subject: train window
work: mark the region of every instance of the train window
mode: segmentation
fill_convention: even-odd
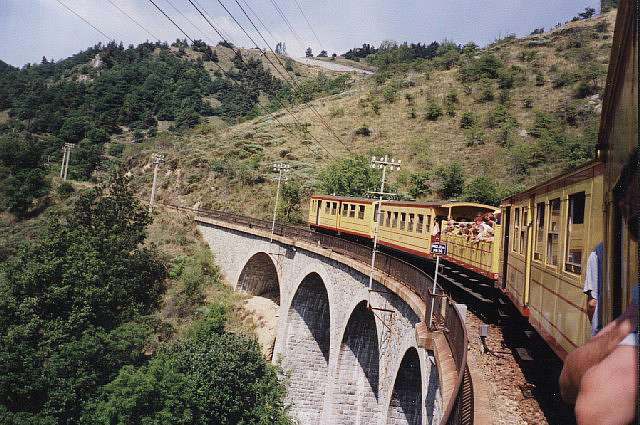
[[[331,203],[330,202],[326,202],[325,205],[325,214],[330,214]]]
[[[400,228],[400,230],[404,230],[405,228],[406,217],[406,213],[401,213]]]
[[[412,232],[414,227],[414,221],[415,215],[411,213],[409,214],[408,231],[411,232]]]
[[[545,232],[544,233],[545,217],[545,202],[537,203],[536,210],[536,239],[535,246],[534,259],[541,261],[543,257]]]
[[[424,215],[420,214],[417,215],[417,220],[416,231],[417,233],[421,233],[423,232],[424,222]]]
[[[364,219],[365,207],[364,205],[360,205],[359,207],[358,216],[359,219]]]
[[[346,217],[348,215],[349,205],[347,204],[343,204],[341,205],[342,211],[342,216]]]
[[[514,213],[514,228],[513,232],[514,232],[512,240],[512,249],[513,253],[518,251],[519,241],[520,217],[520,208],[515,208]]]
[[[332,215],[336,215],[337,209],[337,202],[333,202],[332,207],[331,215],[332,213]]]
[[[527,237],[527,233],[528,215],[528,211],[525,207],[522,210],[522,220],[520,228],[520,232],[519,239],[520,243],[519,252],[526,255]]]
[[[352,204],[350,206],[350,212],[349,217],[354,218],[355,216],[356,205]]]
[[[386,214],[386,227],[391,227],[391,217],[392,213],[389,211],[387,211]]]
[[[426,226],[427,232],[430,232],[431,228],[431,217],[432,216],[428,215],[426,217]]]
[[[560,221],[560,216],[561,206],[560,199],[557,198],[550,201],[549,206],[550,213],[548,230],[547,231],[547,249],[546,262],[548,265],[557,266],[559,263],[559,243]]]
[[[392,226],[393,228],[397,228],[398,216],[398,212],[394,212],[393,221],[393,226]]]
[[[584,214],[586,197],[585,192],[580,192],[569,195],[568,200],[568,208],[566,240],[565,270],[572,273],[581,274],[582,253],[584,244]]]

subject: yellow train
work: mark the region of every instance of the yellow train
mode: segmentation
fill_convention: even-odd
[[[438,240],[448,245],[448,254],[444,259],[498,282],[499,287],[561,358],[588,339],[591,327],[586,312],[587,297],[583,292],[588,257],[599,243],[603,242],[602,289],[599,300],[599,321],[604,325],[619,315],[630,302],[631,289],[639,280],[639,251],[637,235],[640,224],[640,151],[638,144],[638,51],[636,10],[630,0],[622,0],[619,5],[599,131],[597,160],[503,200],[498,213],[492,206],[459,202],[415,202],[383,201],[381,205],[373,199],[315,195],[310,199],[309,225],[314,228],[371,239],[373,235],[376,211],[380,208],[379,244],[420,257],[429,258],[431,241]],[[480,241],[442,231],[450,220],[461,222],[471,221],[477,213],[495,212],[500,219],[495,223],[492,241]]]
[[[378,243],[387,247],[405,252],[418,257],[431,258],[430,248],[432,241],[439,240],[448,244],[449,252],[445,259],[474,271],[493,280],[497,279],[499,264],[499,256],[493,254],[500,251],[493,246],[500,243],[500,225],[495,226],[494,242],[482,241],[474,242],[463,236],[453,236],[440,231],[449,219],[459,223],[471,222],[477,214],[496,213],[496,207],[468,202],[429,202],[383,201],[380,211],[380,223],[378,235]],[[308,224],[313,228],[369,239],[373,239],[374,235],[375,218],[379,201],[366,198],[357,198],[322,195],[313,195],[310,201]]]

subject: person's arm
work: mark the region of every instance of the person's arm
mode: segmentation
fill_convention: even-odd
[[[632,303],[620,317],[613,321],[604,328],[594,337],[589,342],[570,353],[565,359],[564,364],[559,381],[561,395],[564,401],[570,404],[574,404],[576,400],[582,378],[589,369],[600,362],[612,352],[625,337],[636,329],[638,304]]]

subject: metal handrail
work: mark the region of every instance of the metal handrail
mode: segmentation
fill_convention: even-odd
[[[451,304],[447,305],[445,316],[441,317],[441,297],[430,293],[432,279],[426,273],[409,263],[386,253],[377,252],[375,264],[375,268],[405,285],[420,297],[429,306],[433,295],[435,299],[434,315],[445,322],[445,335],[458,371],[452,394],[441,421],[441,425],[473,424],[473,398],[471,382],[467,364],[467,356],[468,338],[464,320],[457,309]],[[308,241],[366,264],[370,261],[372,248],[352,241],[307,229],[277,223],[273,229],[275,235]],[[271,231],[272,222],[252,218],[229,212],[197,209],[158,203],[158,204],[181,211],[196,213],[203,216],[248,227]],[[463,391],[465,388],[472,391]]]

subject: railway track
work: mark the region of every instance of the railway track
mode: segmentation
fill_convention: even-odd
[[[493,284],[464,269],[445,263],[438,278],[441,285],[454,301],[465,304],[469,312],[468,329],[470,341],[470,351],[476,366],[496,393],[491,396],[494,402],[503,401],[501,405],[494,405],[493,409],[497,412],[494,423],[558,424],[567,425],[575,424],[575,418],[571,409],[562,402],[559,393],[558,380],[562,367],[562,362],[537,333]],[[480,327],[483,323],[489,326],[488,337],[480,338]],[[434,265],[425,262],[421,265],[431,274],[434,270]]]

